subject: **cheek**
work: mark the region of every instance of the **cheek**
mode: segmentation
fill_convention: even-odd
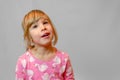
[[[36,32],[31,32],[31,34],[30,34],[33,41],[37,41],[40,37]]]
[[[52,27],[48,29],[52,34],[53,36],[53,31]]]
[[[39,37],[39,35],[35,34],[36,35],[32,35],[33,40],[34,39],[38,39]]]
[[[50,32],[53,39],[54,34],[53,31],[54,30],[50,30]]]
[[[54,33],[53,29],[51,29],[52,37],[54,37],[55,33]]]
[[[35,43],[39,43],[40,41],[40,37],[36,35],[32,37],[33,42]]]

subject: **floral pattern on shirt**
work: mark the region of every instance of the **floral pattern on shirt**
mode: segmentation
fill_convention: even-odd
[[[57,51],[56,56],[54,58],[47,62],[44,62],[35,58],[35,56],[34,58],[28,50],[26,53],[19,57],[19,58],[16,65],[16,80],[74,80],[74,76],[72,66],[70,62],[69,56],[65,53],[60,51]]]

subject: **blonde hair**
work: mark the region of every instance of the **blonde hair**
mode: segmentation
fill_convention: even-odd
[[[40,10],[31,10],[31,11],[27,13],[24,17],[23,21],[22,22],[22,26],[24,33],[24,38],[26,45],[26,50],[30,48],[34,48],[33,47],[31,44],[31,38],[29,34],[29,29],[33,23],[34,23],[40,19],[40,18],[44,18],[48,20],[49,21],[51,25],[53,30],[53,35],[54,33],[53,38],[53,45],[55,45],[57,43],[58,37],[56,30],[52,23],[52,22],[47,14]]]

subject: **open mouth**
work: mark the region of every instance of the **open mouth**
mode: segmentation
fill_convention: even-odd
[[[51,34],[49,33],[45,33],[40,37],[44,38],[49,36]]]

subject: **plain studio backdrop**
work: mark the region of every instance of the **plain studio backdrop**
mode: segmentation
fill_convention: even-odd
[[[23,37],[23,33],[21,25],[22,20],[25,14],[29,11],[33,9],[40,9],[44,11],[48,14],[55,26],[57,30],[59,38],[58,44],[55,46],[59,49],[68,53],[71,59],[75,75],[75,80],[120,80],[120,0],[0,0],[0,80],[15,80],[15,68],[16,62],[19,56],[23,54],[25,51],[25,49]]]

